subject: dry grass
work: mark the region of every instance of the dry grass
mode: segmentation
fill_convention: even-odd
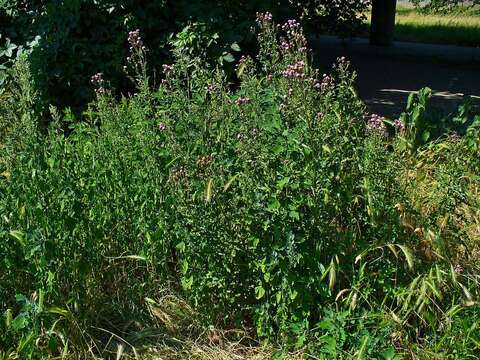
[[[206,360],[264,360],[271,359],[273,354],[278,351],[270,345],[265,345],[258,342],[249,335],[251,331],[240,329],[225,330],[217,329],[211,326],[207,327],[199,320],[199,314],[195,313],[188,303],[175,295],[168,293],[157,300],[146,299],[152,317],[156,319],[158,329],[164,329],[162,335],[142,348],[137,349],[142,359],[157,360],[181,360],[185,359]],[[303,352],[299,352],[281,356],[287,360],[299,360],[304,358]]]
[[[442,175],[450,164],[446,159],[450,160],[456,155],[452,150],[455,146],[456,138],[444,141],[442,150],[434,147],[425,150],[419,155],[413,166],[405,170],[405,186],[410,197],[409,202],[413,204],[420,219],[430,219],[430,222],[421,224],[414,220],[413,228],[418,228],[417,232],[420,237],[422,252],[428,258],[432,258],[441,254],[445,256],[449,253],[451,262],[470,268],[477,268],[480,261],[480,180],[479,174],[467,173],[459,181],[467,183],[463,200],[458,199],[453,209],[445,204],[451,197],[451,192],[456,191],[454,185],[445,182],[446,175]],[[443,250],[436,248],[439,246],[444,247]],[[445,186],[451,186],[450,190]]]

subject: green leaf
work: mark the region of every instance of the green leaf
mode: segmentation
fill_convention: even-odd
[[[279,190],[283,190],[284,187],[289,183],[290,179],[289,177],[286,177],[284,178],[277,183],[277,185],[276,185]]]
[[[11,309],[7,309],[4,316],[5,318],[5,325],[7,329],[10,328],[13,320],[12,310]]]
[[[261,286],[257,286],[255,289],[255,295],[257,300],[262,299],[265,295],[265,289]]]
[[[275,199],[269,204],[268,208],[270,211],[274,211],[279,209],[281,206],[280,202],[276,199]]]
[[[19,242],[21,246],[25,247],[26,245],[26,237],[24,232],[17,230],[13,230],[9,233],[11,237],[12,237]]]
[[[422,133],[422,139],[425,143],[426,142],[430,139],[430,131],[426,130]]]
[[[236,73],[239,78],[241,77],[246,67],[246,65],[247,64],[243,63],[239,65]]]
[[[336,282],[336,268],[334,260],[332,259],[330,264],[329,271],[329,287],[332,291],[334,287]]]
[[[236,52],[240,52],[241,50],[240,45],[239,47],[238,43],[234,42],[236,43],[234,43],[231,45],[231,49]]]
[[[12,328],[16,331],[19,331],[25,328],[28,324],[28,320],[26,316],[22,314],[21,314],[17,316],[11,323]]]
[[[181,241],[183,242],[181,242],[176,245],[176,249],[180,251],[180,252],[184,252],[186,247],[185,242]]]
[[[182,287],[186,290],[190,290],[193,284],[193,275],[189,277],[183,277],[181,281]]]
[[[363,359],[366,351],[369,340],[369,335],[365,336],[362,342],[362,344],[357,354],[357,357],[356,357],[358,360]]]
[[[290,211],[289,213],[289,217],[295,220],[300,220],[300,216],[299,212],[295,211]]]
[[[381,357],[382,355],[383,360],[396,360],[401,358],[397,357],[395,349],[392,347],[389,348],[389,349],[380,353]]]
[[[235,61],[235,60],[234,56],[230,53],[227,54],[222,57],[224,61],[229,62],[227,63],[231,63]]]

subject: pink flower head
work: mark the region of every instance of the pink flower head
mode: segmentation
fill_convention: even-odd
[[[256,15],[256,20],[258,25],[262,26],[272,22],[273,20],[273,15],[269,12],[261,13],[257,12]]]
[[[377,114],[371,114],[370,118],[367,125],[369,129],[374,130],[384,130],[385,128],[385,126],[384,122],[385,118]]]
[[[295,63],[288,65],[286,70],[282,73],[283,77],[290,79],[299,78],[303,78],[305,74],[305,67],[306,65],[304,61],[299,61]]]
[[[405,129],[405,125],[401,119],[396,119],[394,122],[394,127],[397,132],[403,132]]]

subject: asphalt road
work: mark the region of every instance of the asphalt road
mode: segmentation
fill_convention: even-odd
[[[427,86],[435,91],[434,104],[446,110],[452,109],[465,94],[472,97],[476,106],[480,107],[480,48],[469,48],[450,46],[399,42],[388,48],[374,47],[369,45],[367,39],[353,39],[345,41],[329,36],[322,36],[311,40],[315,60],[320,69],[327,71],[339,56],[344,56],[351,61],[352,65],[358,76],[356,85],[360,96],[365,102],[371,111],[392,118],[398,117],[406,106],[408,95],[412,92]]]

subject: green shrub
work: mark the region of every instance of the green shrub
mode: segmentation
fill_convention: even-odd
[[[130,33],[132,48],[130,67],[138,92],[128,98],[116,99],[101,73],[94,77],[97,100],[90,105],[83,121],[77,121],[72,113],[51,107],[48,130],[39,125],[38,96],[32,89],[27,62],[16,63],[16,78],[0,107],[2,138],[0,180],[0,251],[4,255],[0,261],[0,346],[24,357],[60,356],[68,352],[75,356],[113,356],[121,344],[131,348],[171,326],[167,315],[160,327],[150,306],[166,288],[182,294],[199,312],[203,322],[214,326],[256,328],[256,336],[300,347],[310,340],[312,352],[323,357],[349,355],[394,358],[393,346],[403,351],[412,337],[427,331],[435,343],[436,329],[473,304],[478,292],[474,267],[459,271],[454,260],[441,253],[431,259],[422,255],[420,234],[435,223],[435,216],[421,212],[403,171],[421,156],[405,154],[402,141],[412,141],[408,134],[388,141],[383,124],[365,120],[365,110],[352,85],[355,78],[346,59],[339,59],[332,75],[321,76],[310,66],[304,33],[294,20],[277,29],[269,14],[258,14],[259,56],[241,58],[236,69],[239,83],[231,84],[222,70],[213,70],[180,46],[175,50],[176,63],[164,67],[164,82],[155,90],[150,89],[141,34]],[[478,155],[477,132],[473,126],[465,137],[454,143],[462,165],[462,148]],[[457,186],[446,187],[443,203],[458,208],[467,195],[456,195]],[[444,167],[437,174],[452,183],[465,169]],[[473,190],[466,185],[459,190],[470,196]],[[377,320],[387,327],[381,331],[372,324]],[[471,157],[472,169],[478,169],[478,161]],[[445,164],[456,161],[453,155]]]

